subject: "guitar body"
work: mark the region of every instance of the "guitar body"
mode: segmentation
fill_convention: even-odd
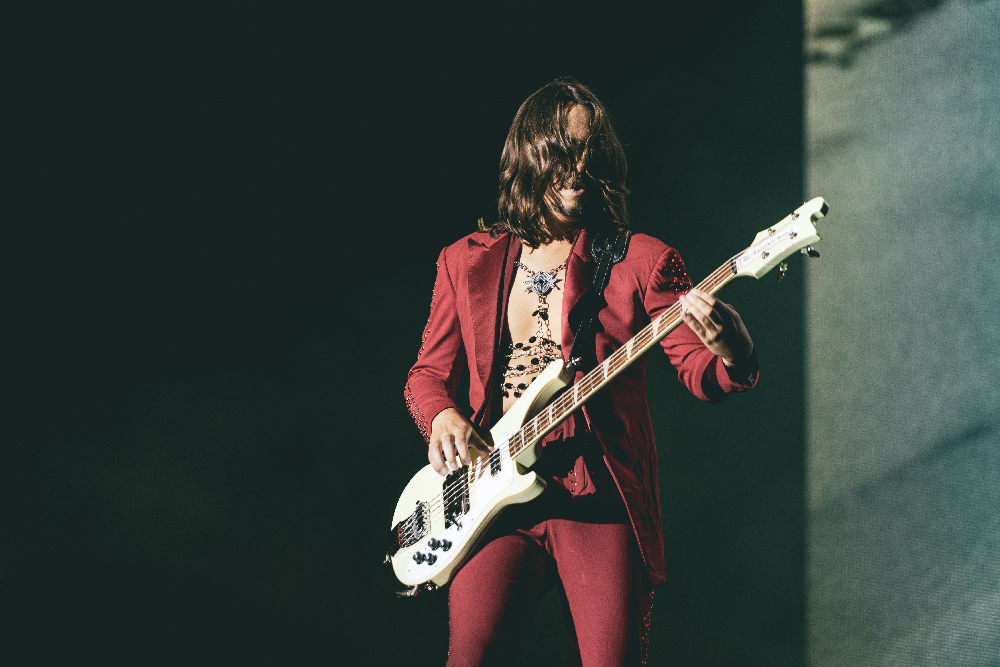
[[[437,586],[445,585],[457,569],[466,562],[485,532],[508,505],[530,501],[544,491],[545,481],[528,469],[538,458],[539,438],[512,456],[509,439],[530,419],[544,408],[553,395],[566,386],[573,377],[574,368],[557,359],[545,369],[484,439],[495,448],[489,456],[473,455],[473,462],[443,478],[428,463],[411,479],[401,495],[392,518],[389,556],[396,576],[404,584],[416,587],[430,582]]]

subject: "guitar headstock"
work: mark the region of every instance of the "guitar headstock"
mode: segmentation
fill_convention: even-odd
[[[768,272],[797,250],[802,250],[811,256],[818,257],[818,253],[810,245],[820,240],[814,223],[827,214],[829,207],[823,197],[817,197],[803,204],[778,223],[758,233],[751,245],[732,260],[733,269],[737,276],[750,276],[758,278]]]

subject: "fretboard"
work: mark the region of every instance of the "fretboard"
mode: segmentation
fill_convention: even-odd
[[[510,453],[513,458],[551,431],[635,360],[655,345],[683,321],[680,302],[676,302],[640,331],[624,345],[609,355],[606,359],[577,382],[569,387],[555,400],[539,413],[523,425],[519,431],[512,436],[509,442]],[[717,269],[696,287],[713,295],[735,277],[737,255]]]

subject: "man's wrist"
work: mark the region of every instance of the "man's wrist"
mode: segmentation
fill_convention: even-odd
[[[442,409],[436,413],[432,420],[432,424],[443,414],[450,410],[453,410],[461,414],[461,411],[457,407],[451,406],[447,406]]]
[[[743,385],[750,386],[754,384],[754,380],[758,371],[758,363],[756,350],[752,349],[748,357],[740,362],[730,364],[726,359],[721,357],[726,372],[732,381]]]
[[[724,365],[728,368],[732,368],[740,365],[745,363],[751,359],[754,355],[755,349],[753,347],[747,355],[743,360],[739,361],[733,361],[729,360],[724,357],[721,357]]]

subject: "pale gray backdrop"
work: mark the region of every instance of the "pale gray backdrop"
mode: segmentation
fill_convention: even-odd
[[[1000,281],[995,264],[1000,236],[1000,1],[958,0],[864,4],[855,1],[807,0],[807,82],[808,192],[829,198],[833,210],[822,232],[822,260],[809,263],[807,286],[807,661],[814,667],[864,665],[999,665],[1000,661],[1000,358]]]

